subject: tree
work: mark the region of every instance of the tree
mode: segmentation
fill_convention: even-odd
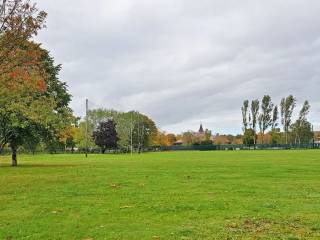
[[[187,145],[191,145],[195,143],[196,141],[195,137],[193,132],[189,131],[185,132],[182,135],[182,139],[184,144]]]
[[[251,129],[247,129],[244,134],[243,139],[244,144],[246,145],[250,145],[255,144],[255,135],[254,131],[250,128]]]
[[[2,148],[8,143],[12,150],[12,165],[15,166],[17,165],[16,153],[19,146],[23,144],[24,140],[34,132],[33,129],[44,129],[45,127],[49,128],[54,119],[54,113],[52,112],[55,104],[52,98],[43,96],[43,90],[32,92],[30,92],[29,96],[23,95],[20,96],[16,95],[2,98],[0,106],[0,148]]]
[[[292,133],[295,139],[295,143],[298,144],[296,143],[300,144],[305,143],[305,144],[310,143],[314,136],[314,132],[313,132],[311,123],[306,120],[297,120],[296,122],[292,124],[291,129],[292,129]]]
[[[166,133],[163,131],[158,131],[157,136],[155,141],[155,145],[160,146],[169,146],[169,144]]]
[[[0,79],[5,83],[1,89],[0,110],[0,149],[9,144],[12,150],[12,165],[16,167],[17,163],[16,155],[18,147],[24,144],[31,138],[35,139],[40,138],[47,143],[52,143],[53,139],[59,139],[60,132],[73,121],[72,111],[68,106],[72,96],[67,92],[67,88],[65,83],[59,81],[58,76],[61,67],[54,65],[53,59],[46,50],[42,49],[36,44],[32,42],[27,42],[22,47],[26,49],[30,47],[31,49],[38,48],[37,63],[16,66],[11,73],[0,75]]]
[[[169,146],[175,145],[174,144],[177,140],[175,135],[173,134],[167,134],[166,137],[166,141],[168,145]]]
[[[273,144],[277,144],[281,143],[281,132],[280,128],[273,128],[270,133],[271,137],[271,143]]]
[[[258,120],[259,106],[259,100],[256,99],[251,102],[251,106],[252,128],[254,136],[254,145],[256,145],[256,138],[257,140],[256,133],[256,129]]]
[[[242,113],[242,117],[243,129],[243,133],[245,133],[246,129],[247,131],[248,125],[248,115],[249,101],[247,100],[246,99],[243,103],[243,105],[241,109]]]
[[[278,125],[278,107],[276,104],[276,107],[275,105],[272,113],[272,117],[271,128],[273,131]]]
[[[296,105],[296,99],[291,95],[290,94],[287,98],[283,98],[281,101],[280,105],[281,109],[281,122],[283,126],[283,129],[285,133],[285,143],[288,144],[288,134],[292,119],[291,120],[293,112],[293,111]]]
[[[272,112],[271,129],[270,136],[271,134],[271,140],[272,144],[276,144],[280,142],[281,134],[280,135],[280,130],[281,129],[277,128],[278,124],[278,107],[279,106],[275,105]]]
[[[271,126],[272,126],[273,118],[272,119],[273,103],[271,102],[271,98],[269,95],[265,95],[262,100],[261,105],[261,113],[258,118],[260,131],[262,135],[262,145],[264,142],[264,135],[266,130]]]
[[[310,109],[310,105],[308,101],[306,100],[304,103],[302,108],[299,113],[299,119],[300,121],[305,120],[307,119],[307,115],[309,114]]]
[[[93,132],[93,137],[96,145],[100,147],[103,154],[108,149],[113,149],[117,148],[117,143],[119,139],[117,135],[116,128],[116,124],[113,119],[109,119],[106,121],[100,122],[97,129]]]
[[[127,114],[132,114],[133,123],[132,134],[132,141],[133,147],[135,147],[138,151],[139,154],[144,146],[145,147],[146,147],[154,145],[155,143],[156,138],[158,130],[154,121],[145,115],[138,112],[130,112]]]
[[[54,101],[50,98],[46,98],[43,94],[46,90],[46,84],[45,82],[46,74],[43,70],[41,58],[43,51],[39,46],[28,40],[36,34],[44,25],[46,13],[37,9],[35,5],[30,3],[30,1],[14,0],[2,0],[0,4],[0,83],[1,87],[0,92],[0,150],[8,143],[12,150],[12,165],[16,167],[17,163],[16,155],[18,146],[22,145],[26,137],[30,137],[41,121],[45,119],[44,115],[52,109],[54,105]]]
[[[204,135],[205,133],[204,141],[208,142],[211,141],[212,134],[211,130],[207,129],[206,128]]]
[[[74,139],[75,145],[79,148],[83,150],[84,149],[87,147],[92,148],[96,146],[93,138],[90,137],[86,138],[86,123],[82,121],[83,122],[80,122],[74,133]],[[88,136],[92,136],[93,131],[93,127],[89,124]]]
[[[157,136],[155,140],[155,144],[158,146],[170,146],[174,145],[174,144],[177,140],[176,136],[174,135],[176,134],[166,134],[166,132],[159,131],[157,134]]]
[[[312,125],[307,120],[307,116],[309,112],[310,108],[310,105],[308,101],[305,101],[302,108],[299,113],[299,116],[295,123],[291,126],[292,131],[295,138],[295,143],[297,143],[301,144],[301,142],[308,143],[313,136]]]
[[[74,149],[76,145],[76,142],[75,137],[77,133],[78,129],[75,125],[70,125],[63,130],[60,135],[60,139],[61,143],[63,143],[65,149],[68,148],[70,148],[72,153],[74,152]]]

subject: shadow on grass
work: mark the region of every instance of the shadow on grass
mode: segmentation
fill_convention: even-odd
[[[27,168],[56,168],[73,167],[77,167],[81,165],[79,164],[27,164],[21,163],[23,164],[18,164],[18,166],[14,167],[10,165],[12,164],[6,163],[1,164],[0,162],[0,168],[10,168],[14,169]]]

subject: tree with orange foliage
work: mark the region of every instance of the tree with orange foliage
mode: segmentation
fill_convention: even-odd
[[[17,95],[27,95],[36,90],[39,91],[45,91],[45,86],[43,73],[41,70],[41,63],[42,51],[38,45],[29,41],[44,25],[44,22],[46,17],[46,13],[38,10],[34,4],[31,4],[29,0],[3,0],[0,4],[0,83],[2,87],[0,91],[1,97],[2,99]]]
[[[168,146],[173,146],[174,144],[177,140],[175,135],[173,134],[167,134],[166,137],[166,141],[167,139]]]
[[[39,55],[39,47],[32,48],[24,48],[27,41],[37,34],[38,31],[45,26],[45,21],[47,14],[43,11],[39,11],[36,6],[28,0],[3,0],[0,4],[0,71],[1,75],[11,72],[16,66],[36,65]]]
[[[74,152],[74,150],[76,143],[75,137],[78,133],[79,132],[79,128],[74,125],[69,125],[71,126],[67,126],[62,132],[61,130],[60,137],[60,141],[64,144],[65,148],[70,148],[72,153]]]
[[[163,146],[173,146],[174,144],[177,140],[176,136],[173,134],[168,134],[165,132],[158,131],[156,138],[156,142],[155,140],[156,145]]]
[[[45,50],[41,50],[42,54],[39,64],[39,68],[36,72],[35,69],[29,68],[28,74],[8,74],[5,79],[9,84],[5,85],[1,90],[0,107],[0,150],[8,143],[12,151],[12,165],[17,166],[16,156],[17,148],[31,138],[41,138],[45,143],[56,142],[62,137],[61,132],[66,130],[74,120],[72,115],[72,111],[68,106],[71,100],[71,95],[67,92],[67,88],[66,84],[60,81],[57,76],[61,66],[55,66],[53,60]],[[19,72],[20,68],[15,68]]]
[[[41,48],[39,44],[32,42],[31,39],[44,25],[46,13],[37,9],[35,4],[31,4],[29,0],[3,0],[0,6],[0,83],[1,87],[0,92],[0,152],[5,145],[9,145],[12,151],[12,166],[17,166],[17,149],[21,145],[31,136],[36,135],[41,135],[45,142],[59,137],[59,132],[72,120],[72,112],[68,105],[71,99],[71,95],[67,93],[66,84],[59,81],[57,77],[61,67],[60,65],[55,66],[53,60],[47,51]]]

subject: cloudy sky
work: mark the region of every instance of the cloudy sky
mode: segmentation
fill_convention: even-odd
[[[101,106],[125,111],[133,109],[138,110],[152,117],[161,129],[178,133],[185,130],[197,130],[200,123],[214,132],[241,133],[241,106],[244,99],[260,98],[265,94],[270,94],[276,104],[282,97],[292,94],[298,98],[298,107],[307,98],[313,107],[308,119],[318,128],[320,127],[320,0],[270,0],[266,1],[248,0],[104,0],[89,1],[81,0],[39,0],[38,6],[48,12],[47,28],[39,33],[38,40],[42,42],[44,47],[50,50],[57,62],[63,65],[61,80],[66,81],[73,96],[72,107],[77,115],[83,115],[85,99],[89,98],[91,107]]]

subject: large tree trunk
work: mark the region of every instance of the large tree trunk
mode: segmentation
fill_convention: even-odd
[[[12,166],[15,167],[17,166],[17,150],[14,146],[12,149]]]

